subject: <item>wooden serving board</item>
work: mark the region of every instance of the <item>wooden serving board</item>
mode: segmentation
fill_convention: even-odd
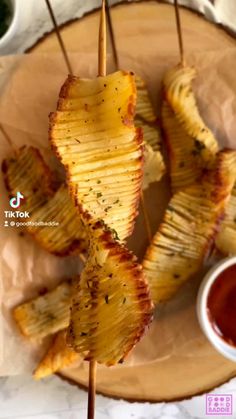
[[[207,391],[223,383],[236,375],[236,364],[227,360],[217,353],[204,337],[198,325],[195,310],[195,302],[198,286],[203,274],[186,286],[172,302],[159,310],[155,327],[150,329],[148,344],[145,338],[135,349],[135,363],[132,357],[128,363],[114,368],[98,368],[97,387],[98,392],[112,397],[138,401],[172,401],[190,397]],[[174,10],[172,6],[147,1],[139,3],[118,5],[111,10],[113,18],[118,50],[124,56],[131,51],[137,62],[140,54],[149,56],[157,54],[161,55],[178,55],[178,48],[174,15]],[[188,55],[195,51],[225,49],[236,46],[235,40],[222,29],[210,23],[197,14],[185,9],[181,9],[185,48]],[[97,51],[97,42],[99,15],[97,10],[81,19],[64,25],[61,30],[68,51],[93,53]],[[169,196],[168,181],[164,180],[161,184],[152,186],[146,194],[149,210],[152,220],[154,233],[161,218]],[[82,386],[87,386],[88,366],[85,362],[78,367],[61,371],[62,377]],[[31,53],[58,52],[59,48],[55,34],[51,33],[46,36],[31,49]],[[147,244],[142,219],[139,218],[132,245],[137,253],[142,254]]]

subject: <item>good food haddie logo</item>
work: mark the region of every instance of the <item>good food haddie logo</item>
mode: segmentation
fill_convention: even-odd
[[[19,190],[16,194],[16,196],[11,198],[9,201],[11,207],[15,209],[19,207],[21,203],[21,199],[22,201],[24,199],[24,195],[19,192]]]
[[[232,395],[228,394],[210,394],[206,395],[206,415],[213,416],[221,416],[219,417],[226,416],[232,416],[233,412],[233,402]]]

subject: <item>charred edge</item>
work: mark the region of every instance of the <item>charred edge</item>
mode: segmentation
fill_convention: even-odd
[[[67,98],[69,91],[70,87],[75,84],[79,81],[79,77],[74,76],[69,74],[66,80],[62,86],[59,93],[59,98],[63,99]]]

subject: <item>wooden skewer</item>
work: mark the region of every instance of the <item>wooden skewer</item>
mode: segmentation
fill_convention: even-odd
[[[105,1],[107,16],[108,27],[111,41],[112,51],[113,56],[116,69],[118,70],[119,68],[119,61],[117,49],[115,39],[115,35],[113,27],[111,13],[110,14],[109,0],[105,0]],[[152,237],[152,232],[150,220],[145,201],[144,193],[142,190],[141,195],[141,206],[143,214],[145,226],[149,243],[151,243]]]
[[[96,387],[96,378],[97,366],[97,362],[93,360],[89,362],[89,382],[88,401],[88,411],[87,418],[90,419],[94,419],[95,415],[95,407]]]
[[[180,16],[178,1],[179,0],[174,0],[175,11],[176,21],[177,31],[178,35],[178,39],[180,55],[180,62],[182,67],[186,66],[185,65],[184,47],[183,42],[182,32]]]
[[[99,32],[98,49],[98,76],[105,76],[106,74],[106,60],[107,52],[106,31],[106,11],[105,2],[106,1],[102,0],[102,4],[100,20]]]
[[[115,67],[117,69],[119,69],[119,59],[117,49],[116,47],[115,36],[113,28],[112,20],[110,10],[109,4],[109,0],[107,0],[105,1],[107,20],[109,33],[110,35],[111,44],[112,48],[112,53],[114,61]]]
[[[62,38],[60,32],[55,16],[49,0],[45,0],[50,16],[54,27],[57,38],[61,48],[62,53],[64,57],[65,63],[66,63],[69,74],[73,74],[72,68],[64,43]]]
[[[99,31],[98,52],[98,76],[106,76],[106,51],[107,47],[106,36],[106,15],[105,0],[102,0],[102,4],[101,11]],[[89,362],[89,377],[88,400],[88,419],[94,419],[95,413],[95,408],[96,386],[96,379],[97,363],[94,359]]]

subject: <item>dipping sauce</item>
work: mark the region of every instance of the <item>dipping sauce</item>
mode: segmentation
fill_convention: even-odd
[[[217,278],[210,289],[208,298],[207,303],[208,315],[214,330],[221,338],[231,345],[236,346],[236,265],[232,265],[223,271]]]

